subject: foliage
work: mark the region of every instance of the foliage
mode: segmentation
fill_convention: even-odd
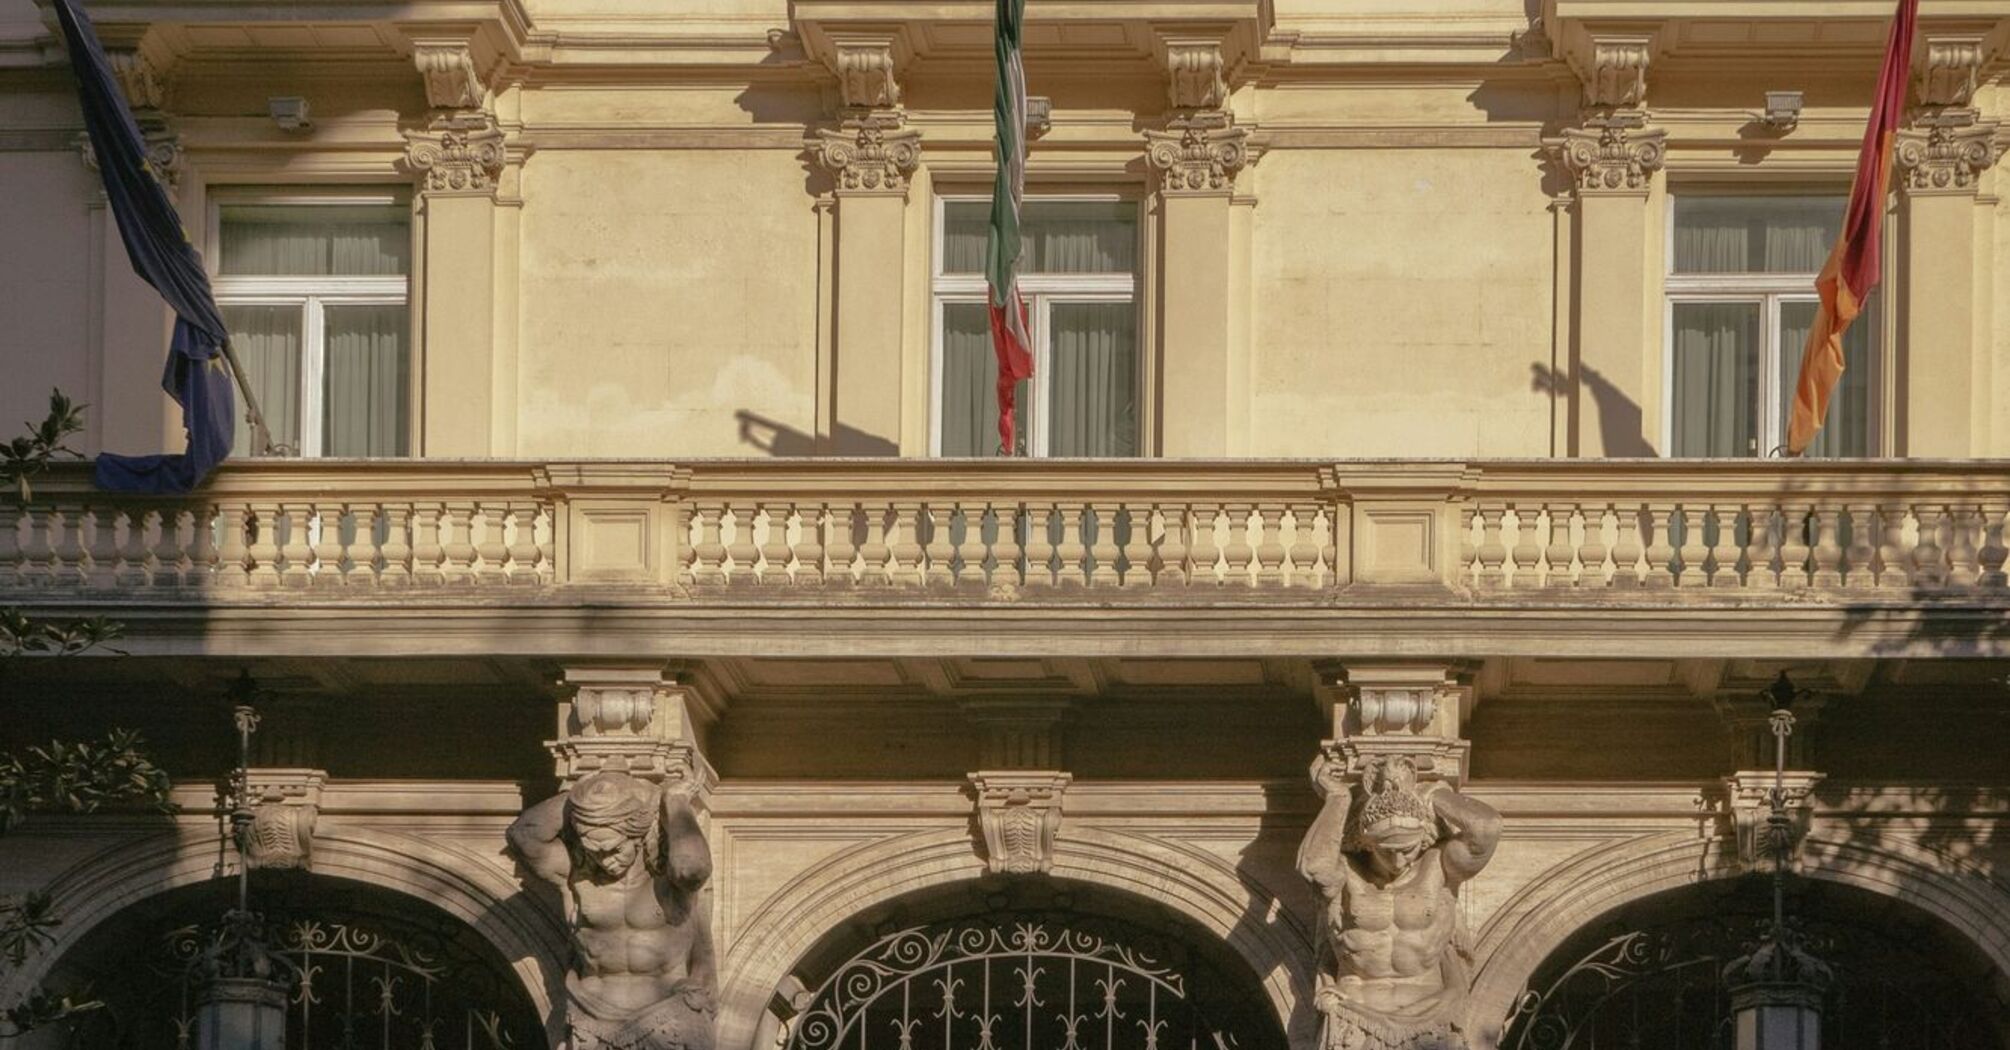
[[[52,742],[17,753],[0,753],[0,835],[4,833],[30,812],[57,813],[92,813],[108,807],[147,807],[163,812],[171,811],[169,776],[146,756],[139,733],[115,728],[101,741]]]
[[[59,390],[51,390],[48,416],[39,424],[27,423],[30,432],[0,445],[0,485],[10,485],[16,489],[20,500],[24,502],[33,497],[29,478],[45,471],[51,462],[64,455],[77,456],[77,452],[65,444],[66,439],[83,430],[82,413],[84,406],[74,404]]]
[[[105,647],[112,652],[120,652],[107,644],[122,634],[122,625],[101,617],[72,621],[62,624],[33,620],[14,609],[0,609],[0,663],[22,655],[74,655],[94,648]]]

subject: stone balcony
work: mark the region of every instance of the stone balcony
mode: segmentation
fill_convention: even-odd
[[[130,498],[96,492],[80,466],[39,479],[30,505],[0,504],[0,603],[55,615],[113,614],[127,624],[135,652],[472,653],[860,655],[1031,654],[1155,656],[1354,654],[1645,656],[1681,651],[1745,657],[1994,656],[2010,649],[2004,527],[2010,510],[2010,464],[1980,461],[1019,461],[769,459],[666,462],[234,461],[193,499]]]

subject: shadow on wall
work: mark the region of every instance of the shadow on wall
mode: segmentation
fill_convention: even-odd
[[[892,441],[839,424],[827,441],[751,411],[743,409],[735,411],[740,442],[772,457],[847,456],[897,456],[900,448]]]
[[[1533,390],[1567,402],[1574,395],[1580,379],[1584,390],[1588,391],[1598,409],[1604,457],[1635,457],[1652,458],[1659,455],[1643,436],[1643,413],[1641,407],[1597,370],[1579,364],[1576,377],[1535,361],[1531,366]]]

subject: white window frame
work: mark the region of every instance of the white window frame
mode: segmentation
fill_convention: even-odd
[[[325,309],[332,306],[410,306],[411,275],[391,276],[318,275],[314,276],[222,275],[221,213],[226,206],[409,206],[409,198],[393,191],[235,189],[219,187],[211,189],[207,211],[206,260],[218,306],[292,306],[302,311],[299,447],[293,451],[302,458],[322,457],[326,355]],[[416,419],[417,405],[409,405],[407,419]],[[412,435],[407,434],[407,449],[414,447]],[[409,382],[407,391],[417,391],[416,382]],[[408,355],[416,369],[416,354]]]
[[[1675,414],[1674,315],[1678,303],[1758,304],[1761,325],[1759,404],[1755,427],[1761,446],[1751,453],[1751,458],[1771,458],[1785,443],[1788,423],[1781,354],[1797,354],[1804,348],[1780,346],[1780,305],[1787,303],[1820,303],[1813,285],[1819,273],[1677,273],[1675,269],[1676,200],[1685,194],[1676,189],[1667,195],[1665,235],[1661,448],[1673,455]],[[1856,323],[1873,327],[1869,360],[1866,456],[1881,456],[1881,421],[1885,338],[1881,300],[1877,316],[1860,316]],[[1685,196],[1788,197],[1843,196],[1812,190],[1778,194],[1754,187],[1721,187]]]
[[[1051,308],[1056,304],[1097,303],[1128,303],[1139,309],[1145,256],[1143,203],[1136,197],[1113,193],[1049,195],[1025,198],[1042,203],[1085,202],[1130,204],[1137,208],[1138,266],[1129,274],[1018,274],[1018,284],[1028,306],[1028,322],[1034,341],[1034,378],[1026,385],[1027,433],[1024,438],[1027,458],[1044,458],[1050,455],[1049,413],[1051,396],[1046,382],[1051,356]],[[933,212],[929,381],[929,455],[941,457],[944,365],[943,354],[945,307],[950,304],[988,304],[987,276],[983,273],[944,273],[946,209],[950,203],[990,203],[989,194],[937,194]],[[1138,445],[1141,456],[1145,446],[1143,409],[1146,383],[1144,326],[1140,317],[1138,327]]]

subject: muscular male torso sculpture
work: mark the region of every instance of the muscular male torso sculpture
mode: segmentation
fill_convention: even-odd
[[[531,870],[559,887],[576,950],[575,966],[567,976],[575,1050],[710,1050],[715,987],[712,947],[698,891],[710,873],[710,853],[685,800],[623,774],[602,773],[583,779],[574,789],[526,811],[509,830],[510,845]]]

